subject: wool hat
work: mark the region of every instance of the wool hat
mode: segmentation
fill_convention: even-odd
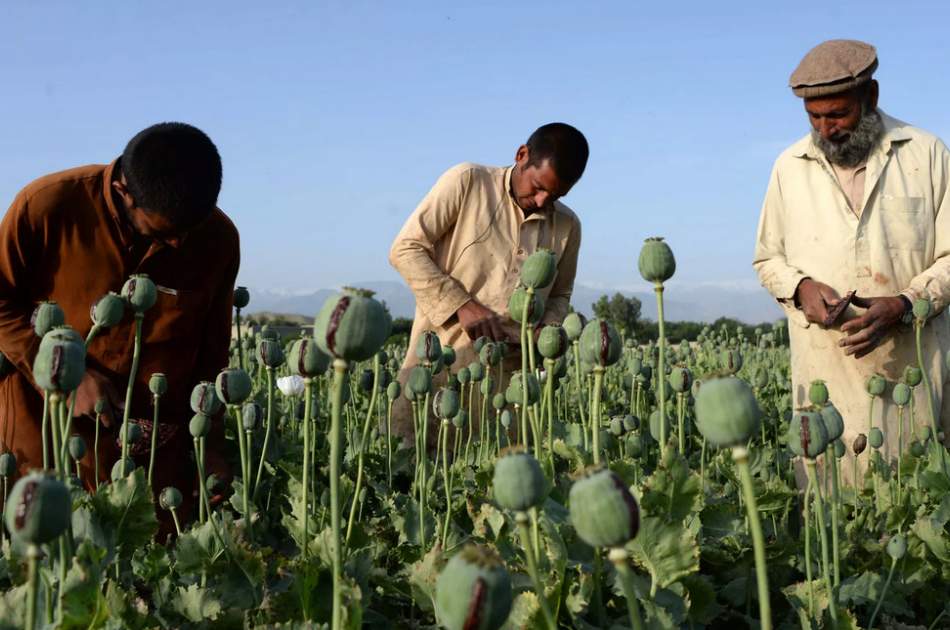
[[[876,51],[872,45],[856,40],[829,40],[816,46],[806,54],[790,77],[789,84],[795,95],[804,98],[824,96],[845,92],[868,82],[878,66]]]

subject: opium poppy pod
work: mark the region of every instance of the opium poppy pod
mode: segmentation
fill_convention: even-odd
[[[372,393],[374,382],[376,379],[374,371],[371,369],[364,369],[361,373],[359,381],[360,389],[365,393]]]
[[[233,295],[233,305],[235,308],[242,309],[248,306],[250,299],[249,290],[245,287],[239,286],[235,288]]]
[[[569,502],[571,523],[581,540],[595,548],[608,548],[621,547],[634,538],[639,530],[639,507],[635,499],[621,479],[608,469],[600,469],[588,473],[573,483],[569,495]]]
[[[441,342],[437,334],[432,331],[424,331],[418,339],[416,347],[416,355],[419,360],[425,362],[433,363],[442,358],[443,352]]]
[[[111,470],[110,477],[112,481],[117,481],[125,478],[133,472],[136,467],[134,462],[131,458],[125,457],[126,458],[121,458],[116,461]]]
[[[586,325],[580,337],[579,345],[581,360],[586,363],[603,367],[607,367],[617,362],[622,354],[622,345],[619,335],[610,323],[605,320],[595,318]]]
[[[758,428],[761,417],[761,412],[751,388],[746,382],[734,377],[725,377],[704,382],[695,400],[695,408],[697,427],[705,438],[715,446],[734,446],[746,443]]]
[[[655,409],[651,414],[649,418],[649,424],[651,437],[656,441],[659,442],[663,434],[662,423],[666,425],[665,433],[668,437],[671,436],[671,421],[669,415],[661,416],[659,409]]]
[[[742,368],[743,362],[743,358],[741,352],[736,349],[728,349],[723,351],[720,356],[721,365],[724,371],[730,374],[735,374]]]
[[[485,377],[485,373],[484,366],[477,361],[470,363],[467,367],[471,381],[477,383],[482,381]]]
[[[675,259],[671,249],[664,241],[662,237],[652,237],[646,239],[639,255],[638,266],[642,277],[649,282],[658,283],[663,283],[674,275],[676,267]]]
[[[97,300],[90,310],[90,318],[94,325],[105,328],[114,326],[122,320],[127,306],[127,301],[117,294],[113,292],[108,292]]]
[[[893,560],[898,561],[902,559],[906,553],[907,549],[907,544],[906,539],[902,534],[898,533],[890,539],[886,547],[886,550],[888,554]]]
[[[535,290],[545,288],[553,282],[557,272],[557,258],[553,251],[546,249],[539,249],[529,256],[524,262],[522,266],[520,278],[522,284]]]
[[[443,388],[435,393],[432,400],[433,412],[436,417],[440,419],[447,420],[454,417],[458,414],[460,407],[460,400],[459,393],[454,390],[446,388]]]
[[[80,385],[86,369],[85,363],[86,355],[84,343],[76,338],[70,328],[56,328],[44,334],[33,364],[33,375],[37,386],[48,392],[72,392]]]
[[[866,450],[868,441],[867,436],[862,433],[857,435],[853,442],[852,447],[853,452],[856,456],[862,454]]]
[[[65,323],[65,314],[59,305],[53,301],[45,301],[39,303],[35,308],[31,316],[31,325],[36,335],[41,338],[48,332],[56,327],[61,326]]]
[[[540,386],[534,374],[528,373],[527,378],[523,378],[522,372],[518,371],[512,374],[509,384],[508,391],[512,393],[508,400],[514,404],[521,404],[524,400],[521,388],[526,387],[527,391],[527,403],[530,405],[539,401],[540,397]]]
[[[496,393],[492,399],[492,406],[496,411],[500,411],[504,409],[507,402],[504,393]]]
[[[207,415],[197,411],[193,416],[189,423],[189,431],[193,438],[198,438],[207,436],[211,428],[211,418]]]
[[[809,399],[812,404],[820,407],[824,405],[828,402],[829,396],[827,386],[823,380],[815,380],[810,383],[808,393]]]
[[[25,543],[38,545],[50,542],[63,533],[69,524],[72,512],[72,502],[70,492],[64,483],[54,478],[38,472],[33,472],[19,479],[13,487],[6,501],[5,512],[5,522],[8,530],[14,538]]]
[[[692,383],[692,375],[688,368],[682,367],[676,367],[670,372],[669,383],[673,391],[677,393],[684,393],[690,390]]]
[[[829,442],[834,442],[842,436],[844,431],[844,422],[841,415],[833,404],[829,403],[822,408],[820,413],[827,432]]]
[[[524,511],[539,504],[547,496],[549,489],[548,484],[541,467],[537,460],[531,454],[524,452],[513,452],[503,456],[496,461],[493,479],[493,487],[494,497],[499,506],[506,510],[519,511]]]
[[[570,341],[574,341],[579,339],[587,322],[586,318],[579,312],[570,312],[565,318],[562,324],[562,326],[567,334]]]
[[[634,375],[639,374],[643,366],[642,357],[635,355],[628,356],[627,363],[626,363],[629,374]]]
[[[493,377],[489,376],[482,379],[479,387],[480,391],[483,396],[489,396],[494,390],[494,382]]]
[[[149,380],[149,391],[155,396],[163,396],[167,391],[167,377],[162,373],[153,373]]]
[[[242,407],[242,426],[245,431],[253,431],[262,422],[264,415],[263,408],[255,402],[247,402]]]
[[[152,307],[155,303],[157,299],[157,290],[153,281],[145,274],[136,274],[129,277],[122,287],[121,294],[132,308],[134,312],[139,314],[143,313]]]
[[[542,357],[549,359],[556,359],[564,355],[570,345],[570,341],[563,327],[555,325],[548,325],[543,328],[539,335],[537,345],[539,352]]]
[[[291,346],[287,359],[288,367],[292,374],[307,377],[314,377],[323,374],[329,368],[330,357],[319,349],[316,343],[310,338],[305,337],[295,341]]]
[[[17,461],[15,455],[10,451],[0,454],[0,477],[9,477],[16,473],[17,466]]]
[[[770,379],[770,375],[769,371],[764,368],[760,367],[756,369],[756,370],[753,376],[753,383],[756,388],[759,389],[765,388],[769,383]]]
[[[869,431],[868,438],[868,442],[872,448],[878,449],[883,446],[884,438],[883,433],[880,428],[874,427]]]
[[[469,369],[466,367],[462,367],[456,374],[458,381],[461,385],[465,385],[469,383],[471,379],[471,375]]]
[[[141,426],[138,424],[130,421],[126,424],[125,422],[120,429],[119,436],[127,436],[128,442],[132,444],[136,443],[142,439],[143,433]]]
[[[215,389],[215,385],[207,381],[201,381],[193,388],[190,400],[191,408],[193,412],[211,416],[218,412],[221,406],[221,401],[218,397]]]
[[[524,286],[519,286],[514,290],[509,299],[508,305],[509,315],[512,320],[520,324],[521,322],[525,306],[527,303],[527,323],[534,323],[539,322],[544,312],[544,301],[539,293],[533,293],[529,295],[527,290]]]
[[[383,345],[390,335],[393,322],[382,304],[372,298],[364,296],[343,294],[334,296],[327,300],[317,316],[314,325],[314,338],[320,349],[330,356],[347,361],[361,361],[371,358]]]
[[[906,366],[903,375],[903,382],[912,388],[918,386],[922,381],[922,372],[919,367],[911,366]]]
[[[454,348],[448,345],[444,345],[442,348],[442,362],[445,366],[450,367],[456,362],[457,356]]]
[[[829,443],[827,431],[820,413],[811,411],[797,411],[793,416],[789,426],[787,441],[790,450],[796,455],[813,459],[824,453]]]
[[[499,421],[504,429],[509,429],[512,423],[512,415],[510,409],[505,409],[501,412]]]
[[[892,398],[895,404],[901,407],[905,406],[910,402],[911,394],[911,390],[909,385],[903,382],[895,384],[892,393]]]
[[[432,390],[432,378],[429,370],[422,366],[415,366],[410,372],[406,387],[407,393],[417,397],[423,397]]]
[[[86,444],[82,437],[78,435],[72,435],[68,441],[68,449],[70,456],[74,461],[78,461],[82,459],[86,452]]]
[[[183,498],[182,494],[176,487],[168,486],[163,489],[160,495],[159,500],[160,505],[163,509],[168,510],[176,509],[181,505]]]
[[[885,390],[887,382],[883,376],[879,374],[875,374],[868,378],[866,385],[866,389],[871,396],[882,396]]]
[[[227,405],[238,405],[243,403],[251,394],[253,387],[253,383],[249,375],[242,368],[228,368],[221,371],[217,377],[215,384],[215,390],[218,398]]]
[[[393,381],[388,385],[387,390],[387,397],[389,401],[393,401],[397,399],[401,392],[401,386],[399,381]]]
[[[912,306],[913,316],[919,321],[924,322],[929,318],[932,311],[932,304],[928,299],[924,298],[916,299]]]
[[[280,367],[285,362],[285,356],[282,348],[279,342],[275,340],[267,338],[262,338],[258,344],[257,350],[257,354],[261,364],[268,368],[274,369]]]
[[[489,341],[482,346],[479,352],[479,360],[482,364],[490,367],[497,366],[502,358],[502,353],[499,345]]]
[[[268,339],[279,342],[280,340],[280,335],[278,331],[267,324],[266,324],[261,327],[259,335],[261,339]]]
[[[485,547],[469,545],[450,559],[436,581],[435,609],[439,624],[449,630],[495,630],[502,627],[508,618],[512,605],[512,586],[509,574],[496,554]]]
[[[467,411],[463,410],[459,410],[451,419],[452,424],[458,429],[462,429],[468,425],[469,417]]]

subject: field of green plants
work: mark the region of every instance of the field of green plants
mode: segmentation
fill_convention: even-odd
[[[357,290],[334,296],[317,315],[311,336],[283,340],[267,328],[251,333],[239,323],[250,298],[245,288],[235,290],[239,337],[232,346],[231,363],[213,383],[197,383],[192,396],[194,450],[139,467],[125,457],[94,495],[81,490],[74,471],[87,446],[71,432],[70,396],[85,372],[85,343],[53,303],[40,304],[33,320],[41,342],[32,375],[46,394],[44,429],[50,435],[46,469],[17,479],[13,453],[0,454],[5,526],[0,563],[0,627],[7,628],[435,628],[950,628],[950,476],[933,409],[908,409],[922,428],[903,437],[900,457],[885,462],[879,398],[887,390],[902,410],[915,389],[934,386],[917,364],[891,389],[879,377],[868,382],[872,429],[852,444],[842,444],[843,422],[824,383],[811,383],[808,408],[792,409],[785,323],[747,337],[732,329],[705,330],[697,343],[667,346],[663,331],[663,285],[675,272],[673,253],[661,239],[646,240],[638,270],[657,290],[660,340],[646,345],[622,339],[608,322],[571,313],[562,325],[533,330],[545,308],[538,292],[554,279],[555,256],[542,250],[527,258],[509,313],[522,327],[521,346],[477,340],[478,361],[463,366],[433,332],[409,349],[388,342],[391,322],[383,305]],[[151,489],[152,465],[190,466],[204,480],[205,438],[214,422],[223,422],[234,477],[227,502],[214,507],[208,498],[220,481],[210,477],[197,498],[168,487]],[[92,306],[93,334],[126,318],[147,319],[156,288],[139,275]],[[416,439],[400,440],[391,432],[393,403],[402,397],[411,403]],[[394,380],[407,350],[421,360],[403,385]],[[156,541],[159,515],[172,515],[178,535]],[[125,454],[142,432],[126,417],[121,431]],[[155,417],[161,422],[162,375],[151,375]],[[195,522],[181,522],[177,512],[186,501],[197,502]],[[929,303],[915,303],[918,333],[929,315]],[[842,482],[845,467],[858,472],[857,483]]]

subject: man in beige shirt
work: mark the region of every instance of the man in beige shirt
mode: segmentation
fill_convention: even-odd
[[[577,129],[561,122],[541,126],[516,150],[514,166],[490,167],[465,162],[446,171],[413,212],[397,236],[390,251],[390,261],[406,281],[416,297],[416,310],[407,354],[398,379],[404,384],[410,371],[418,362],[415,349],[423,331],[436,331],[442,344],[451,346],[457,353],[456,369],[477,360],[472,341],[482,336],[501,342],[509,342],[508,362],[520,365],[518,343],[520,328],[508,315],[508,299],[519,282],[521,266],[525,259],[539,248],[551,249],[557,257],[557,274],[551,286],[539,292],[546,302],[542,323],[559,323],[568,312],[581,237],[580,223],[576,215],[558,199],[567,194],[584,172],[589,152],[586,140]],[[406,434],[407,405],[402,399],[394,411],[400,433]],[[503,390],[505,383],[496,383],[495,391]]]
[[[950,348],[947,307],[950,284],[950,151],[937,137],[883,114],[877,107],[879,88],[872,75],[877,66],[876,50],[868,44],[834,39],[811,50],[792,75],[791,88],[802,99],[813,130],[783,153],[775,163],[761,213],[753,264],[764,287],[780,302],[789,317],[794,407],[808,405],[808,383],[819,378],[827,383],[831,398],[845,420],[844,441],[849,447],[859,433],[868,433],[871,398],[865,389],[868,378],[877,372],[889,381],[882,400],[875,398],[872,423],[885,432],[884,456],[896,457],[901,430],[904,450],[915,437],[906,409],[903,428],[898,426],[898,410],[891,400],[892,385],[901,379],[905,366],[917,365],[913,327],[906,322],[914,299],[928,298],[934,310],[923,331],[923,361],[933,381],[937,423],[944,428],[950,426],[950,405],[942,405],[947,372],[942,359]],[[930,415],[923,385],[914,388],[916,426],[930,426]],[[824,321],[846,292],[854,290],[858,296],[836,321],[826,326]]]

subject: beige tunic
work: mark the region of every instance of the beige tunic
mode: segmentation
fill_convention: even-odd
[[[418,364],[415,349],[420,335],[427,330],[436,331],[443,345],[451,345],[457,353],[456,369],[477,360],[471,342],[454,313],[469,300],[473,299],[500,315],[511,340],[518,341],[520,327],[508,317],[507,308],[509,297],[518,284],[522,262],[538,248],[550,248],[557,256],[557,273],[552,285],[540,292],[545,299],[544,323],[559,323],[568,312],[575,275],[581,236],[580,222],[574,213],[562,203],[555,202],[552,209],[535,212],[526,218],[509,193],[512,167],[491,167],[462,162],[444,173],[410,216],[393,243],[389,259],[416,296],[416,309],[409,347],[399,378],[404,383],[411,368]]]
[[[797,406],[806,405],[808,384],[814,379],[826,380],[831,398],[844,417],[846,428],[843,438],[849,447],[857,434],[868,431],[869,396],[864,386],[868,377],[879,372],[890,382],[883,401],[875,400],[874,423],[886,432],[884,456],[896,457],[898,440],[898,412],[891,400],[891,390],[907,365],[916,364],[913,327],[900,325],[872,353],[862,359],[845,356],[838,343],[845,336],[837,326],[829,330],[808,322],[790,301],[798,284],[805,276],[826,283],[842,295],[854,288],[863,297],[903,295],[930,298],[937,313],[923,331],[923,358],[933,380],[938,423],[950,428],[950,404],[940,410],[947,376],[943,360],[950,346],[950,331],[946,309],[950,293],[950,151],[937,137],[882,114],[886,129],[881,141],[868,158],[862,199],[853,212],[834,172],[809,135],[791,146],[775,162],[761,213],[753,265],[764,287],[780,302],[789,318],[792,359],[793,402]],[[915,390],[916,424],[930,423],[923,384]],[[912,429],[906,413],[902,439],[906,450]],[[859,315],[865,311],[850,307],[841,322]]]

